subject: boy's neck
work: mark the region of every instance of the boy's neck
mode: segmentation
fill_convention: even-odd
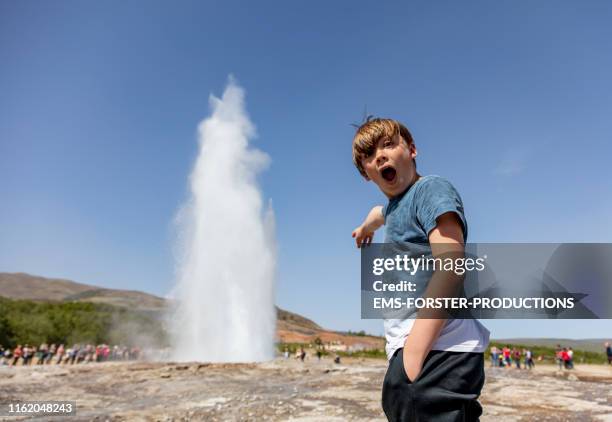
[[[415,172],[415,173],[411,181],[404,191],[396,195],[392,196],[388,196],[388,199],[391,200],[394,198],[400,197],[404,195],[416,182],[422,178],[423,177],[419,174]]]

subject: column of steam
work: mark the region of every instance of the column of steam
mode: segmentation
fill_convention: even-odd
[[[269,158],[266,154],[249,146],[249,140],[255,136],[255,130],[244,108],[244,92],[231,78],[221,98],[210,97],[211,115],[199,124],[199,153],[190,177],[191,196],[178,213],[177,222],[179,226],[177,280],[174,292],[176,308],[171,321],[171,338],[175,360],[190,361],[239,362],[268,360],[274,356],[274,342],[276,318],[274,303],[274,281],[276,264],[274,218],[271,205],[265,206],[255,177],[268,166]]]

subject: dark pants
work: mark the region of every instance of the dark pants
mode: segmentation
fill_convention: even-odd
[[[383,382],[382,397],[383,409],[389,421],[394,422],[416,421],[433,422],[478,421],[483,409],[477,401],[485,380],[483,353],[432,351],[427,355],[421,372],[412,383],[405,373],[403,362],[403,349],[398,349],[391,359]]]

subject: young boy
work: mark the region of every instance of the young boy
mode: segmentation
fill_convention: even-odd
[[[477,421],[483,410],[477,400],[484,383],[484,352],[488,346],[489,331],[474,319],[430,319],[419,318],[415,319],[385,319],[386,350],[389,362],[382,389],[382,407],[389,421]],[[388,205],[373,208],[364,221],[353,233],[358,247],[371,243],[375,231],[385,224],[385,242],[429,243],[434,257],[449,253],[462,253],[467,237],[467,225],[460,196],[448,181],[438,176],[421,176],[417,173],[415,159],[417,152],[412,136],[406,127],[393,119],[371,119],[358,128],[352,146],[354,163],[364,179],[374,182],[389,199]]]

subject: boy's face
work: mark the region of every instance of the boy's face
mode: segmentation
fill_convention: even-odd
[[[373,181],[383,192],[388,197],[393,197],[403,192],[413,183],[416,176],[416,170],[414,160],[417,154],[416,148],[412,142],[409,146],[398,133],[393,139],[387,138],[382,138],[379,140],[375,150],[371,155],[362,159],[362,165],[367,175],[369,180]]]

